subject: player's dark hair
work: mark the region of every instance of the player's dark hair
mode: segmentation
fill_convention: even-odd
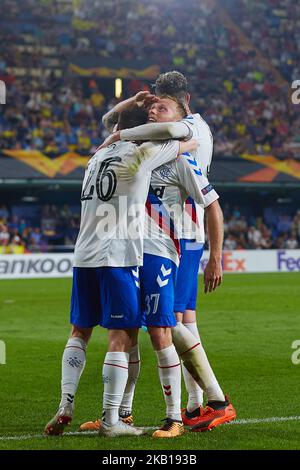
[[[135,106],[127,110],[122,111],[119,115],[118,122],[118,128],[119,130],[132,128],[138,126],[142,125],[147,123],[148,116],[148,112],[144,109],[136,105]]]
[[[159,75],[155,83],[155,94],[158,96],[165,95],[175,96],[178,100],[182,101],[186,99],[188,92],[188,82],[185,76],[181,73],[177,71],[171,71],[169,72],[163,73]]]

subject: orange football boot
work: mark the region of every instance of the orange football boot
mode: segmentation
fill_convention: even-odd
[[[79,429],[81,430],[79,431],[99,431],[99,430],[101,426],[102,422],[99,418],[98,420],[85,422],[86,423],[81,424]]]
[[[205,409],[201,406],[197,408],[192,412],[188,412],[186,408],[182,409],[181,411],[182,421],[185,426],[193,426],[196,424],[197,424],[199,417],[203,415],[204,410]]]
[[[182,422],[173,420],[169,418],[164,419],[165,423],[161,428],[160,428],[155,431],[152,435],[152,437],[157,438],[168,438],[177,437],[181,435],[185,432],[183,423]]]
[[[99,419],[95,421],[89,421],[84,423],[80,425],[80,431],[99,431],[99,430],[101,427],[102,421]],[[130,415],[128,416],[120,417],[124,423],[129,425],[133,425],[134,420],[132,415]]]
[[[202,432],[213,429],[219,425],[224,424],[233,420],[236,418],[236,412],[233,406],[229,401],[227,397],[225,397],[225,402],[219,402],[215,401],[213,402],[209,402],[205,408],[201,416],[197,418],[197,421],[191,429],[192,432]]]

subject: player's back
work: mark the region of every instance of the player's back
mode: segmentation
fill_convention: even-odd
[[[139,241],[139,236],[136,240],[128,238],[128,213],[139,201],[143,201],[143,189],[147,184],[147,175],[134,179],[130,185],[121,176],[128,168],[137,149],[136,145],[130,142],[119,142],[99,151],[90,159],[83,182],[81,199],[82,205],[80,230],[75,248],[75,260],[74,265],[78,267],[122,266],[139,264],[141,260]],[[137,231],[143,230],[142,223],[137,217],[136,223]],[[136,262],[139,255],[139,263]]]
[[[147,143],[139,146],[131,142],[120,141],[104,149],[98,151],[90,160],[87,167],[83,183],[81,200],[82,204],[80,229],[75,248],[74,257],[74,267],[129,266],[136,266],[142,264],[143,252],[143,240],[145,209],[145,203],[148,192],[152,170],[158,166],[161,161],[170,161],[176,157],[178,150],[178,142],[174,141],[163,143]]]

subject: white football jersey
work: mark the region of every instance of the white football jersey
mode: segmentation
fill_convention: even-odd
[[[179,263],[180,246],[179,242],[181,237],[180,228],[186,199],[191,196],[197,203],[197,205],[204,213],[204,208],[213,202],[218,199],[218,195],[204,174],[198,162],[192,154],[187,153],[182,155],[173,162],[161,166],[152,172],[151,183],[146,205],[147,213],[145,228],[144,252],[150,254],[164,257],[170,259],[178,265]]]
[[[199,165],[204,176],[208,177],[211,162],[213,153],[213,138],[209,126],[199,114],[193,114],[186,117],[182,122],[185,122],[192,132],[192,138],[197,139],[200,143],[196,151],[192,152]],[[197,204],[189,197],[186,202],[185,209],[182,220],[182,224],[181,237],[187,239],[195,239],[201,243],[205,243],[204,218],[204,212],[203,208]]]
[[[83,181],[81,198],[82,204],[80,229],[74,250],[74,267],[96,267],[109,266],[114,267],[137,266],[142,264],[143,256],[143,243],[145,212],[145,204],[149,188],[152,170],[159,166],[176,158],[179,148],[179,141],[157,142],[149,142],[139,146],[131,142],[120,141],[104,149],[99,150],[89,161]]]

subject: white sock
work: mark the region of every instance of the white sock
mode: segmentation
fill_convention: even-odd
[[[158,361],[159,375],[162,388],[164,395],[167,410],[166,411],[166,416],[172,419],[181,421],[181,377],[180,360],[173,344],[172,345],[162,350],[156,352]]]
[[[193,378],[191,374],[188,371],[183,364],[182,371],[186,389],[188,393],[187,412],[191,412],[203,405],[203,391],[201,388]],[[183,323],[184,327],[186,327],[200,343],[200,337],[197,325],[197,322],[191,323]]]
[[[78,337],[73,337],[68,340],[62,358],[62,369],[61,392],[61,401],[59,407],[64,406],[68,403],[73,404],[74,398],[76,393],[80,378],[85,366],[86,360],[86,342],[82,339]]]
[[[140,355],[139,348],[138,344],[131,348],[129,353],[128,376],[128,378],[123,397],[119,412],[121,416],[126,415],[132,414],[132,404],[134,396],[135,387],[139,376],[140,370]]]
[[[178,322],[175,328],[172,328],[172,334],[173,342],[176,346],[176,349],[180,357],[188,368],[189,371],[195,378],[197,382],[206,393],[208,401],[224,401],[225,399],[223,392],[219,385],[212,369],[210,365],[204,349],[197,339],[192,334],[192,333],[179,322]]]
[[[119,410],[122,400],[128,377],[128,370],[129,354],[124,352],[107,352],[104,361],[102,373],[103,375],[104,390],[103,395],[103,420],[107,425],[111,426],[115,424],[119,421]]]
[[[194,382],[198,386],[198,390],[191,391],[191,396],[189,393],[189,398],[187,407],[188,411],[192,411],[199,406],[203,404],[203,391],[200,386],[196,383],[189,372],[184,368]],[[224,395],[220,387],[216,378],[208,387],[206,391],[207,395],[208,401],[224,401],[225,399]],[[201,344],[201,341],[199,331],[196,322],[192,323],[182,323],[193,335]],[[199,401],[199,405],[193,407],[197,401]],[[208,360],[206,356],[207,362]]]

